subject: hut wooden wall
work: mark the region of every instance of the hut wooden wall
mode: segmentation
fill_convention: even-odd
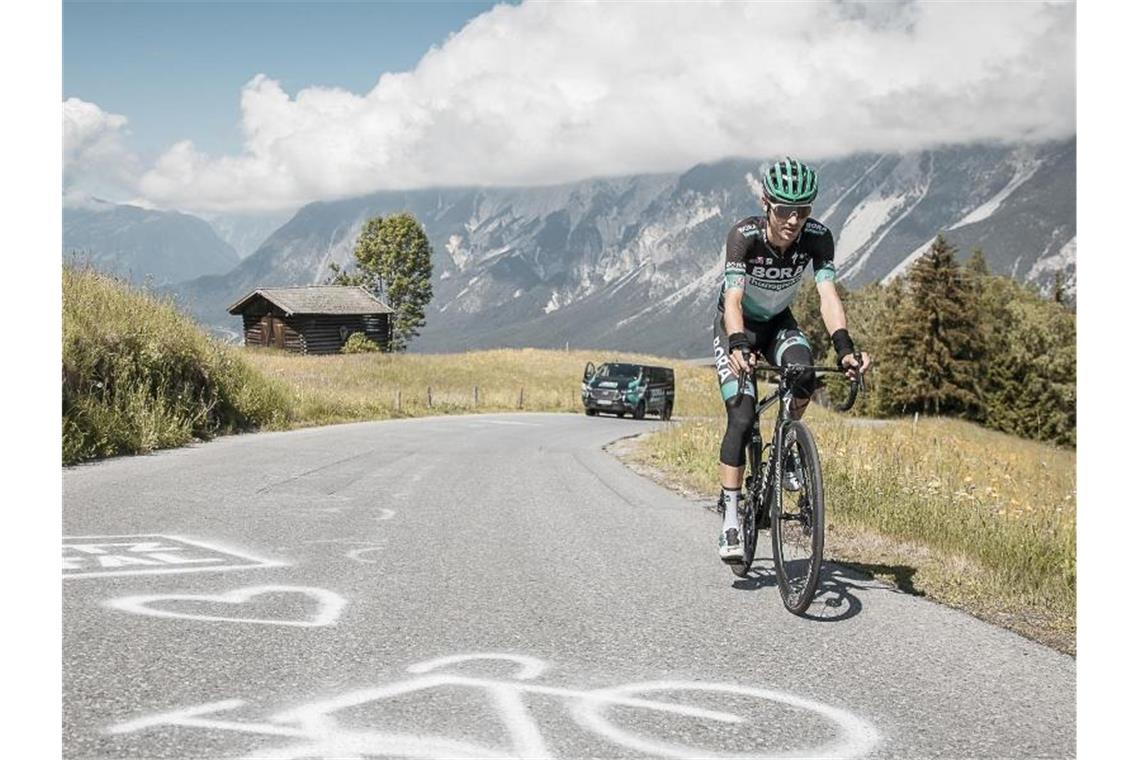
[[[250,305],[242,314],[245,345],[262,346],[268,345],[264,318],[273,317],[284,334],[286,350],[306,354],[327,354],[339,352],[347,336],[355,332],[361,332],[383,350],[387,350],[390,333],[390,314],[368,315],[346,315],[314,314],[285,316],[284,312],[259,299]]]
[[[305,345],[303,352],[310,354],[326,354],[339,352],[345,341],[342,335],[342,327],[346,336],[354,332],[360,332],[375,343],[382,349],[386,350],[388,341],[388,314],[383,314],[368,318],[358,315],[299,315],[286,318],[286,324],[299,334]]]

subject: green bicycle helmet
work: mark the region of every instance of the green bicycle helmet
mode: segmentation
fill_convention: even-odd
[[[810,204],[816,197],[818,189],[816,172],[810,166],[792,158],[788,157],[769,166],[763,176],[763,192],[770,201],[783,204]]]

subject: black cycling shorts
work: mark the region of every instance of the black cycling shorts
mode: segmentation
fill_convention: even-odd
[[[753,351],[760,353],[772,367],[794,364],[813,365],[813,356],[810,343],[789,309],[785,309],[770,320],[762,322],[745,321],[744,330]],[[734,397],[738,388],[738,378],[729,365],[728,352],[728,335],[724,327],[723,313],[718,312],[713,325],[713,351],[722,397],[726,401]],[[793,396],[802,399],[810,398],[815,386],[814,377],[810,378],[805,377],[806,383],[794,389]],[[756,391],[752,382],[747,381],[743,393],[756,398]]]

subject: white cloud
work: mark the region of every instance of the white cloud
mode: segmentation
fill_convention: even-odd
[[[104,112],[99,106],[73,97],[63,102],[63,187],[65,198],[77,202],[88,196],[118,197],[133,192],[141,172],[138,159],[126,146],[127,120],[125,116]]]
[[[386,74],[364,95],[314,86],[290,96],[272,78],[259,74],[240,94],[246,145],[239,156],[209,157],[186,141],[173,146],[142,179],[139,190],[157,203],[203,209],[273,208],[384,189],[450,185],[546,184],[594,176],[677,169],[727,156],[760,156],[789,153],[818,158],[860,151],[908,150],[979,140],[1032,140],[1069,136],[1075,132],[1075,12],[1072,4],[1000,3],[805,3],[534,3],[496,7],[426,54],[412,72]]]

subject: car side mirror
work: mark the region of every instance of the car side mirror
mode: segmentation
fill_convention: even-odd
[[[583,381],[586,382],[593,378],[596,373],[596,368],[592,362],[588,362],[585,368],[583,375]]]

